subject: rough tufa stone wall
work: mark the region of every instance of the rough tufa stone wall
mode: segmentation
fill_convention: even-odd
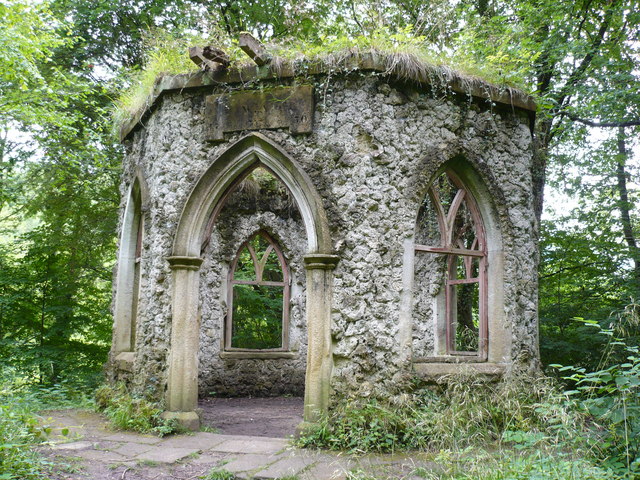
[[[501,246],[498,306],[493,311],[496,321],[489,326],[489,363],[508,371],[517,363],[535,369],[537,358],[537,231],[533,205],[531,112],[465,96],[403,84],[381,75],[359,72],[345,76],[313,76],[315,103],[312,134],[292,135],[287,128],[259,131],[293,157],[311,178],[327,212],[334,252],[340,259],[334,272],[331,332],[333,347],[332,395],[384,395],[402,388],[415,372],[442,371],[441,364],[414,366],[411,358],[434,356],[434,300],[440,288],[433,279],[439,263],[422,256],[414,267],[413,246],[417,214],[430,184],[445,164],[452,162],[477,181],[476,198],[488,214]],[[300,393],[304,387],[306,344],[304,255],[306,247],[305,231],[299,216],[269,213],[268,200],[251,212],[239,213],[226,207],[213,230],[200,272],[200,329],[199,374],[200,395],[216,392],[231,395]],[[167,261],[181,213],[195,184],[221,153],[248,132],[226,133],[224,143],[205,142],[205,95],[227,92],[229,86],[222,86],[165,93],[156,103],[156,109],[126,141],[127,152],[121,189],[123,203],[136,176],[142,179],[147,197],[143,202],[144,228],[135,358],[131,380],[137,389],[153,388],[160,393],[166,388],[171,331],[171,271]],[[223,290],[229,265],[242,242],[262,227],[279,241],[292,271],[291,331],[293,359],[220,359],[225,306]],[[115,360],[109,368],[115,377],[119,376]]]
[[[306,237],[301,217],[291,198],[283,207],[280,195],[264,194],[264,189],[253,192],[242,183],[226,202],[214,227],[211,238],[203,256],[204,260],[201,271],[203,281],[200,285],[200,297],[202,301],[202,314],[200,369],[200,390],[204,395],[263,396],[283,394],[302,395],[304,391],[304,379],[306,360],[306,329],[304,313],[305,276],[301,260],[306,250]],[[264,359],[260,358],[249,359],[221,358],[223,321],[228,309],[226,298],[228,269],[242,244],[259,231],[265,231],[278,242],[288,263],[288,267],[292,277],[292,292],[290,304],[290,351],[294,354],[293,358]]]

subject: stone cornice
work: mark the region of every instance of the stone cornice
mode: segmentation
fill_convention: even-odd
[[[200,266],[204,260],[200,257],[180,256],[171,256],[166,258],[169,263],[171,268],[175,270],[177,269],[192,270],[199,270]]]
[[[340,257],[336,255],[322,254],[308,254],[304,256],[304,265],[307,270],[317,269],[332,270],[335,268],[340,259]]]

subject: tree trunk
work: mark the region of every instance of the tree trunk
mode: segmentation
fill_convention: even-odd
[[[630,214],[632,206],[629,201],[628,195],[626,165],[628,154],[626,147],[626,136],[624,127],[619,127],[618,130],[616,166],[618,193],[619,196],[618,201],[621,217],[622,228],[625,240],[629,249],[630,256],[634,264],[634,285],[636,289],[640,289],[640,251],[634,233]]]

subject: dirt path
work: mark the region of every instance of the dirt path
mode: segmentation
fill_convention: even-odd
[[[278,437],[287,438],[295,433],[296,427],[303,421],[303,397],[271,397],[269,398],[206,398],[200,400],[199,405],[203,412],[202,419],[203,425],[213,428],[224,434],[237,435],[246,435],[264,437]]]
[[[404,456],[373,456],[359,457],[295,448],[284,438],[198,432],[187,435],[174,435],[163,438],[109,430],[103,417],[93,412],[68,410],[49,412],[43,420],[53,428],[49,443],[38,448],[55,465],[50,476],[51,480],[192,480],[209,478],[216,479],[285,479],[289,480],[368,479],[372,478],[405,480],[423,478],[420,474],[432,469],[435,465],[422,455]],[[245,415],[236,407],[234,415],[242,420],[243,428],[247,428]],[[255,406],[252,415],[256,424],[260,422],[260,408]]]

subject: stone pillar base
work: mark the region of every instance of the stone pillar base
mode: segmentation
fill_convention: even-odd
[[[177,420],[180,426],[187,430],[194,431],[198,431],[200,428],[200,419],[198,415],[195,411],[187,412],[182,412],[166,411],[161,414],[161,418],[168,420]]]
[[[312,431],[318,424],[314,422],[303,421],[297,425],[294,433],[294,437],[296,440],[299,439]]]
[[[135,357],[135,352],[121,352],[114,358],[117,369],[123,371],[132,373],[134,369],[133,368]]]

